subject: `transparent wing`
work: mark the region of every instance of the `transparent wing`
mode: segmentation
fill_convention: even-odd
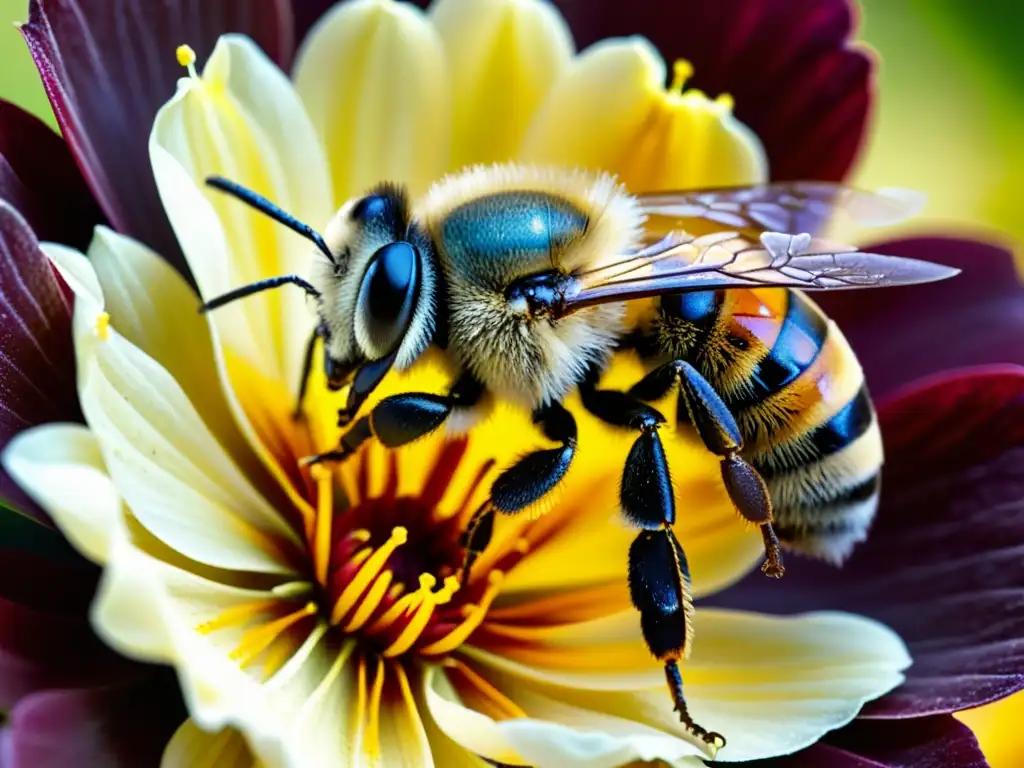
[[[576,283],[564,302],[568,312],[590,305],[675,293],[722,288],[786,287],[807,290],[834,290],[904,285],[929,282],[954,276],[958,270],[924,261],[861,251],[852,247],[814,238],[808,233],[792,235],[775,232],[762,233],[758,241],[752,241],[736,232],[720,232],[702,237],[673,233],[647,248],[618,261],[576,276]]]
[[[904,220],[918,213],[924,205],[924,195],[907,190],[891,190],[874,193],[828,182],[789,182],[739,187],[700,190],[685,192],[662,192],[637,195],[641,209],[648,217],[646,225],[649,242],[660,238],[672,231],[684,230],[698,236],[727,229],[754,240],[764,231],[819,234],[836,213],[859,226],[880,226]]]

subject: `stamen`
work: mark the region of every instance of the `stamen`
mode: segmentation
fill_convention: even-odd
[[[201,634],[205,634],[237,624],[243,624],[250,620],[260,613],[272,609],[280,604],[280,599],[274,599],[244,603],[224,610],[216,617],[195,626],[195,631]]]
[[[335,660],[321,682],[302,704],[295,718],[295,722],[300,722],[318,708],[339,676],[345,664],[355,649],[355,643],[350,641],[344,644],[338,652]]]
[[[721,107],[724,111],[732,112],[734,108],[735,102],[733,96],[727,93],[722,93],[716,98],[715,103]]]
[[[183,67],[187,68],[190,77],[194,78],[198,78],[195,67],[196,55],[195,51],[188,44],[182,44],[177,47],[176,52],[176,57],[179,64]]]
[[[407,528],[398,525],[392,529],[390,537],[383,545],[370,555],[352,580],[345,588],[335,603],[330,619],[331,624],[338,624],[341,620],[355,604],[360,596],[381,571],[392,553],[409,539]]]
[[[317,484],[317,509],[313,539],[313,552],[314,570],[317,581],[322,585],[326,586],[331,546],[331,529],[333,517],[333,472],[321,465],[314,465],[311,475]]]
[[[420,587],[415,594],[418,604],[410,620],[402,629],[398,636],[382,653],[383,657],[390,658],[401,654],[408,650],[427,626],[436,606],[432,590],[436,583],[436,578],[430,574],[421,574],[419,578]]]
[[[379,575],[368,592],[361,601],[358,608],[343,629],[344,633],[352,633],[362,628],[373,613],[380,605],[387,591],[393,577],[392,571],[388,570]]]
[[[107,341],[109,337],[110,314],[104,311],[97,314],[95,321],[95,332],[100,341]]]
[[[508,698],[470,667],[458,659],[452,658],[443,663],[445,667],[455,669],[463,675],[494,708],[495,719],[504,719],[527,718],[526,712]]]
[[[692,64],[688,61],[681,59],[677,59],[673,65],[673,76],[669,92],[676,95],[681,95],[686,82],[692,77],[694,70]]]
[[[490,606],[499,593],[504,577],[504,573],[495,569],[488,574],[488,586],[477,605],[463,605],[464,620],[454,628],[448,634],[420,649],[420,653],[424,655],[437,655],[451,652],[461,645],[482,623]]]
[[[229,655],[243,668],[249,664],[279,636],[290,627],[305,617],[315,614],[317,610],[317,604],[311,601],[298,610],[281,618],[245,632],[237,648]]]
[[[386,670],[385,662],[378,657],[376,674],[370,695],[366,741],[364,748],[371,765],[380,765],[380,708]]]

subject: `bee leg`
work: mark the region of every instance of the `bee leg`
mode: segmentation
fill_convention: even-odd
[[[461,583],[465,583],[471,569],[477,558],[486,548],[492,538],[494,523],[495,511],[489,499],[475,511],[460,539],[460,545],[466,551],[460,578]]]
[[[396,354],[392,354],[384,358],[362,364],[356,371],[351,383],[348,393],[346,406],[338,412],[338,427],[344,427],[351,423],[366,400],[378,386],[392,367]]]
[[[721,472],[726,489],[735,507],[745,519],[759,525],[767,558],[761,570],[770,577],[779,578],[784,574],[781,552],[772,524],[772,505],[766,484],[758,471],[738,454],[743,449],[743,439],[735,419],[722,399],[708,382],[691,364],[681,360],[671,362],[656,369],[629,391],[643,399],[655,399],[664,395],[670,387],[672,380],[678,380],[680,389],[680,409],[685,411],[708,450],[721,458]]]
[[[577,429],[575,420],[571,413],[560,404],[554,403],[535,412],[533,422],[538,424],[547,438],[561,444],[559,448],[541,450],[527,454],[501,473],[492,484],[489,500],[475,513],[463,535],[466,557],[462,571],[462,579],[464,583],[476,558],[486,547],[492,535],[494,512],[514,515],[536,503],[556,486],[564,477],[575,455],[577,443]]]
[[[580,387],[581,400],[588,411],[610,425],[640,430],[627,458],[620,487],[620,503],[627,520],[642,531],[631,546],[629,556],[629,587],[634,606],[640,611],[642,634],[651,653],[665,665],[665,674],[675,707],[685,728],[705,745],[711,758],[726,743],[721,734],[710,732],[695,723],[689,714],[683,693],[678,661],[689,655],[692,639],[692,606],[688,565],[682,549],[671,528],[676,516],[675,500],[667,458],[657,430],[667,421],[660,412],[628,393],[615,390],[595,389],[597,376],[589,376]]]
[[[562,405],[555,403],[538,410],[534,415],[534,423],[538,424],[548,439],[561,443],[561,447],[533,452],[522,457],[513,465],[502,472],[494,482],[491,489],[491,503],[497,511],[506,514],[514,514],[534,504],[555,487],[563,478],[575,454],[577,442],[577,429],[575,419]]]
[[[396,448],[414,441],[432,432],[441,426],[455,408],[471,407],[479,401],[483,394],[483,387],[472,377],[463,374],[454,384],[446,396],[429,393],[404,393],[384,398],[366,415],[357,420],[342,437],[337,449],[311,457],[303,462],[309,464],[330,461],[343,461],[356,452],[367,439],[376,438],[387,448]]]
[[[312,369],[313,358],[317,342],[322,338],[326,338],[326,326],[321,324],[312,331],[306,345],[303,361],[299,389],[293,414],[293,419],[297,421],[303,417],[303,405]]]
[[[675,708],[683,725],[690,734],[704,743],[711,758],[727,741],[721,734],[708,731],[694,722],[686,704],[678,662],[689,655],[692,642],[694,609],[692,604],[688,564],[682,548],[668,524],[664,523],[657,528],[641,531],[630,547],[628,581],[632,602],[640,613],[642,634],[651,653],[664,664],[666,679]]]

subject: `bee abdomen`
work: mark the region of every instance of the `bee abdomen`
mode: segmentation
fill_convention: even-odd
[[[855,544],[865,539],[877,507],[883,450],[876,416],[858,364],[836,329],[826,345],[831,348],[828,364],[817,377],[810,369],[805,376],[818,384],[816,400],[802,402],[806,409],[793,414],[789,429],[754,430],[744,454],[765,478],[772,499],[776,533],[781,541],[790,548],[836,563],[845,559]],[[854,394],[846,394],[855,386]]]
[[[833,561],[841,561],[866,534],[876,510],[882,447],[877,422],[859,363],[840,331],[806,295],[795,291],[741,290],[694,293],[662,298],[657,337],[662,353],[690,361],[715,387],[735,417],[745,444],[742,454],[765,478],[772,501],[776,533],[786,546]]]

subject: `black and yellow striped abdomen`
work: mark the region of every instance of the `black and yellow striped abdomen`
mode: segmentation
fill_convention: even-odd
[[[736,418],[745,441],[743,456],[761,472],[772,496],[776,533],[789,546],[835,562],[844,558],[856,542],[864,539],[877,506],[882,450],[877,422],[859,363],[841,332],[804,293],[783,289],[733,290],[663,296],[651,338],[660,355],[688,361],[716,388]]]

